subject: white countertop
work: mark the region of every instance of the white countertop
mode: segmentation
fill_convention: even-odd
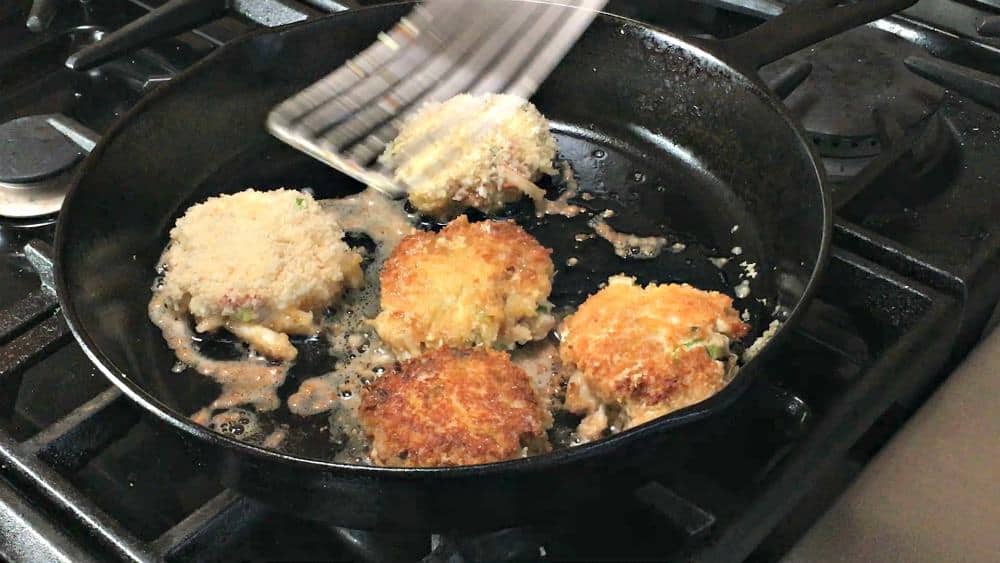
[[[1000,562],[1000,328],[986,338],[878,454],[834,505],[784,558],[783,563],[842,561],[913,562]]]

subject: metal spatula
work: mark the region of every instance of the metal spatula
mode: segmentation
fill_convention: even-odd
[[[427,102],[442,101],[460,93],[505,93],[527,98],[534,93],[608,0],[554,0],[550,2],[501,0],[427,0],[364,51],[305,90],[278,105],[269,115],[266,123],[270,132],[285,142],[347,174],[394,197],[404,197],[407,188],[393,179],[393,170],[375,160],[398,133],[405,119]],[[487,131],[517,106],[499,104],[497,109],[474,124],[475,130]],[[409,155],[395,156],[392,164],[398,167],[433,139],[414,142]],[[442,135],[451,124],[445,123],[427,136]]]

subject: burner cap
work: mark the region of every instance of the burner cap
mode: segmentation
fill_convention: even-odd
[[[873,115],[875,109],[886,112],[904,129],[915,126],[937,111],[943,99],[944,89],[914,74],[904,66],[903,61],[909,55],[923,53],[921,49],[896,36],[864,25],[833,37],[765,67],[761,73],[765,80],[772,78],[799,61],[807,61],[813,64],[812,74],[784,100],[793,115],[798,118],[825,156],[849,157],[856,156],[871,156],[879,153],[878,128]]]
[[[17,184],[0,182],[0,217],[18,219],[39,217],[56,213],[60,209],[68,189],[68,183],[63,175],[50,179],[32,183]]]
[[[70,167],[84,155],[82,149],[50,125],[46,120],[47,116],[33,115],[12,120],[0,125],[0,182],[11,184],[23,184],[35,182],[52,176]]]

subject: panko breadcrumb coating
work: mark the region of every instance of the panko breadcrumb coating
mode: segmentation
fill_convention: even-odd
[[[236,194],[213,197],[188,209],[170,232],[170,243],[159,263],[165,271],[159,291],[166,304],[179,312],[193,314],[197,331],[203,332],[225,327],[263,354],[276,359],[292,360],[296,353],[286,334],[310,334],[317,330],[313,314],[331,305],[346,288],[360,287],[362,282],[361,257],[344,243],[342,230],[309,194],[285,189],[263,192],[250,189]]]
[[[743,337],[748,330],[733,307],[731,298],[718,292],[700,290],[686,284],[636,285],[633,277],[612,276],[606,287],[588,298],[561,326],[560,356],[570,374],[565,403],[566,410],[586,416],[578,428],[578,435],[585,440],[596,439],[610,425],[615,430],[627,429],[708,398],[723,387],[727,369],[733,365],[729,347],[730,339]]]
[[[382,162],[395,169],[395,178],[409,186],[409,201],[419,212],[436,217],[449,217],[466,208],[472,207],[490,213],[526,194],[537,200],[544,197],[543,191],[532,183],[545,174],[556,174],[552,164],[556,151],[556,144],[545,119],[531,103],[512,95],[490,94],[476,96],[461,94],[441,103],[429,103],[416,112],[381,156]],[[499,121],[484,131],[479,131],[490,115],[500,115]]]
[[[471,346],[510,349],[516,344],[544,338],[555,324],[548,300],[554,270],[549,250],[511,221],[486,221],[471,223],[463,216],[451,222],[438,233],[420,232],[404,238],[387,260],[381,272],[381,312],[372,322],[380,337],[402,358],[419,355],[425,351],[445,346],[462,347]]]
[[[404,362],[362,390],[360,420],[371,441],[371,458],[377,465],[421,467],[468,465],[506,460],[549,449],[545,431],[551,424],[551,415],[541,408],[524,371],[512,364],[507,354],[490,350],[443,348]]]

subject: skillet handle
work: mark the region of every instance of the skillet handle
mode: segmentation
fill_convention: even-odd
[[[745,63],[748,67],[756,69],[808,46],[847,30],[887,16],[915,4],[917,0],[861,0],[845,5],[837,5],[841,0],[805,0],[799,4],[789,6],[779,15],[740,35],[719,42],[719,46],[732,57]]]

